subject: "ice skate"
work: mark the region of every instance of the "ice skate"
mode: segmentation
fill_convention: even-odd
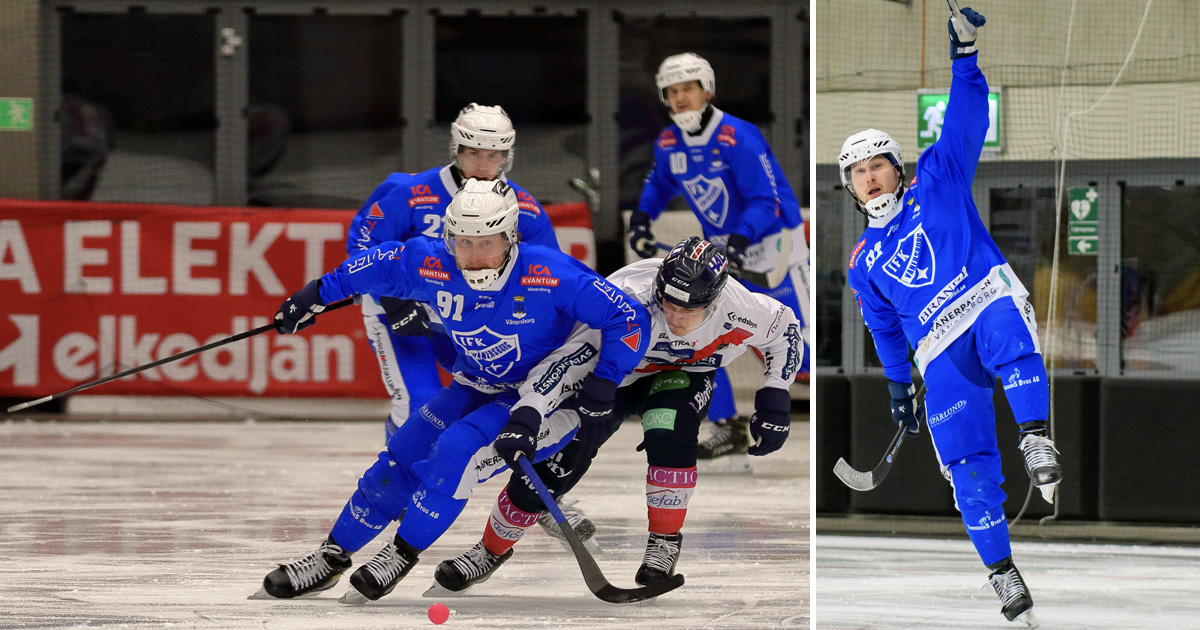
[[[1062,480],[1062,472],[1057,460],[1058,453],[1053,441],[1044,436],[1044,431],[1026,433],[1019,444],[1019,449],[1023,452],[1025,468],[1030,478],[1038,488],[1045,500],[1053,504],[1053,497],[1056,486]]]
[[[265,576],[262,588],[248,599],[262,599],[311,597],[336,585],[343,573],[352,565],[352,561],[342,548],[329,538],[319,548],[293,563],[283,564]]]
[[[435,585],[424,594],[428,597],[442,594],[458,595],[475,585],[487,581],[498,568],[513,555],[514,550],[510,549],[502,555],[491,554],[480,542],[458,557],[441,562],[435,569]]]
[[[681,550],[683,535],[679,533],[668,535],[650,533],[643,561],[635,576],[635,582],[640,586],[644,586],[658,582],[673,575]]]
[[[351,587],[338,601],[349,604],[363,604],[369,601],[377,600],[390,593],[418,562],[418,552],[397,536],[380,550],[373,559],[362,566],[352,574],[350,579]]]
[[[578,506],[576,501],[567,502],[560,498],[556,497],[556,503],[576,535],[588,550],[598,554],[601,550],[594,538],[596,529],[594,524]],[[569,548],[568,542],[551,513],[547,510],[542,513],[537,522],[547,534]]]
[[[1033,611],[1033,600],[1021,575],[1010,558],[989,575],[989,581],[1001,601],[1002,607],[1001,611],[1007,620],[1020,622],[1029,628],[1036,628],[1040,625]]]
[[[712,422],[710,436],[697,445],[697,469],[703,473],[750,473],[750,460],[747,453],[750,443],[748,427],[749,419],[744,417],[738,417]]]

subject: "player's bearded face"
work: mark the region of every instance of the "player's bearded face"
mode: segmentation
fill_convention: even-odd
[[[455,260],[459,269],[472,270],[478,270],[499,269],[503,264],[509,249],[509,241],[503,233],[483,236],[453,236],[453,243]]]
[[[880,154],[855,164],[850,168],[852,181],[855,192],[861,202],[865,203],[883,194],[896,192],[899,175],[895,167],[887,157]]]
[[[698,111],[702,109],[712,95],[702,88],[699,81],[688,81],[688,82],[672,85],[666,88],[668,100],[674,113],[679,113],[687,111]]]
[[[500,169],[507,158],[506,151],[482,149],[467,147],[462,147],[457,154],[457,164],[464,178],[474,178],[484,180],[493,180],[498,177]]]
[[[684,336],[695,330],[703,323],[706,313],[706,307],[692,308],[686,308],[678,306],[664,299],[662,306],[664,315],[671,333],[677,336]]]

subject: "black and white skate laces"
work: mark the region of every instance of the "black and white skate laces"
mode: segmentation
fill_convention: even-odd
[[[586,542],[595,534],[596,529],[594,524],[578,505],[576,501],[565,502],[562,498],[556,498],[556,502],[563,514],[568,524],[580,540]],[[564,542],[565,537],[559,528],[552,514],[548,510],[539,515],[538,523],[550,536]]]
[[[372,559],[357,570],[351,577],[351,584],[365,599],[376,600],[391,592],[397,584],[418,562],[417,551],[395,538],[385,545]]]
[[[666,535],[650,532],[642,564],[635,577],[635,583],[644,586],[663,580],[673,574],[681,551],[682,539],[682,533]]]
[[[712,459],[727,455],[747,453],[749,447],[748,418],[739,417],[722,420],[714,423],[709,437],[697,445],[697,459]]]
[[[282,598],[290,598],[330,588],[336,584],[343,572],[351,566],[351,561],[342,548],[331,540],[326,540],[319,548],[296,561],[288,564],[282,564],[275,570],[268,574],[264,580],[264,590],[273,597]]]
[[[1033,605],[1032,598],[1022,577],[1015,566],[1009,561],[989,574],[989,583],[1000,598],[1002,607],[1001,611],[1009,622],[1019,618],[1030,627],[1037,627],[1037,621],[1032,611]]]
[[[513,555],[513,548],[502,555],[494,555],[484,547],[481,541],[465,553],[455,558],[441,562],[435,570],[435,580],[437,585],[452,593],[461,593],[476,584],[487,581],[500,565]]]
[[[1062,472],[1057,460],[1058,453],[1053,441],[1044,436],[1037,433],[1027,433],[1018,445],[1023,454],[1026,471],[1035,485],[1040,486],[1058,483],[1062,478]]]
[[[455,568],[463,577],[466,581],[470,582],[481,576],[488,574],[497,565],[502,561],[502,557],[491,553],[479,542],[464,554],[451,560]]]

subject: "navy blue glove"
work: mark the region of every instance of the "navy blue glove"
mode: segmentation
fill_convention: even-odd
[[[919,421],[916,415],[916,393],[915,386],[910,383],[898,383],[889,381],[889,390],[891,397],[891,409],[893,420],[900,426],[906,427],[910,435],[917,435],[919,431]]]
[[[733,233],[728,236],[725,248],[730,267],[730,273],[736,277],[740,277],[745,258],[745,254],[750,245],[750,238],[739,233]]]
[[[293,334],[315,323],[315,316],[326,308],[319,294],[320,286],[320,279],[314,279],[303,288],[295,293],[282,303],[279,310],[275,315],[274,322],[277,332],[281,334]]]
[[[534,408],[525,406],[513,409],[508,422],[494,441],[493,446],[497,452],[512,469],[517,469],[516,460],[518,454],[523,454],[532,463],[537,448],[536,436],[542,420],[541,413]]]
[[[790,434],[790,418],[791,400],[789,391],[781,388],[764,387],[755,393],[755,412],[750,421],[749,428],[752,444],[747,451],[749,455],[756,456],[764,455],[777,451],[784,443]]]
[[[611,415],[613,411],[617,384],[609,380],[591,373],[584,378],[580,388],[576,394],[572,405],[578,412],[583,420],[599,420]]]
[[[427,325],[429,318],[426,310],[419,301],[380,296],[378,300],[385,313],[385,317],[393,333],[406,336],[421,335],[430,336],[434,333]]]
[[[961,9],[961,21],[955,14],[955,9],[957,5],[957,0],[947,0],[951,10],[952,16],[948,22],[948,27],[951,46],[950,51],[952,60],[974,55],[977,51],[975,46],[977,34],[977,29],[986,23],[986,18],[982,15],[968,7]]]
[[[651,219],[649,214],[640,210],[634,210],[631,215],[628,235],[630,246],[635,253],[642,258],[650,258],[655,256],[657,252],[656,239],[650,229]]]

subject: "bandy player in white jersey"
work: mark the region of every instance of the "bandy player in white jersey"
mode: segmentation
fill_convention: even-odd
[[[651,338],[642,362],[619,384],[613,414],[597,418],[548,412],[569,396],[595,360],[600,338],[585,327],[577,327],[564,346],[531,370],[519,403],[542,410],[547,424],[515,431],[512,421],[495,443],[496,450],[507,459],[535,452],[538,437],[556,434],[554,422],[583,421],[575,439],[556,455],[533,466],[556,498],[568,492],[583,476],[601,445],[632,415],[641,415],[648,463],[646,483],[649,535],[643,562],[634,579],[642,586],[673,576],[682,543],[682,526],[697,480],[697,435],[712,398],[714,372],[751,348],[763,354],[765,383],[755,396],[755,413],[750,423],[751,455],[765,455],[779,449],[789,435],[791,402],[788,388],[800,366],[804,345],[795,311],[777,300],[728,281],[728,264],[724,250],[696,236],[680,242],[666,258],[638,261],[614,273],[607,279],[650,312]],[[439,587],[458,593],[490,577],[497,567],[512,555],[514,545],[537,520],[545,507],[520,474],[514,473],[495,504],[481,541],[462,556],[442,562],[434,573]]]

